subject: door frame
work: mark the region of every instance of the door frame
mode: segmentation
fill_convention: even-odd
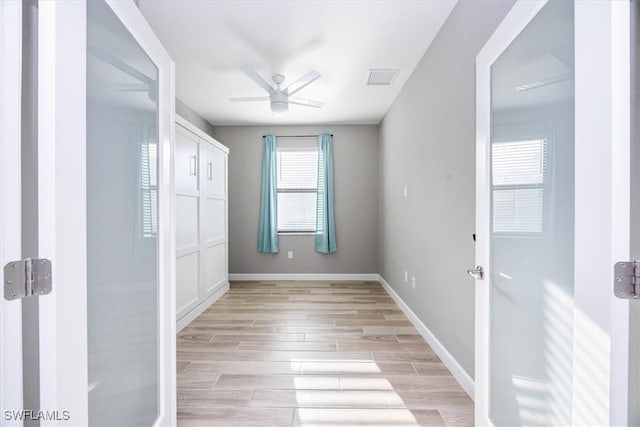
[[[1,95],[0,100],[0,283],[4,283],[3,266],[9,261],[21,259],[21,163],[21,132],[20,127],[21,109],[16,107],[21,102],[21,84],[22,8],[20,2],[4,2],[0,3],[0,91]],[[0,405],[2,420],[9,426],[22,426],[19,420],[5,420],[4,411],[19,411],[23,408],[22,377],[22,312],[20,300],[8,301],[4,299],[4,286],[0,298],[0,375],[4,379],[0,383]]]
[[[622,2],[575,2],[575,182],[575,241],[573,416],[573,424],[626,425],[628,417],[628,372],[629,302],[613,296],[613,264],[629,258],[630,186],[629,163],[630,135],[630,90],[629,3]],[[476,264],[485,267],[485,280],[476,280],[475,369],[475,421],[477,425],[491,425],[489,414],[489,338],[489,308],[491,268],[490,259],[490,168],[489,164],[491,120],[490,67],[547,2],[547,0],[523,0],[516,2],[476,58]]]

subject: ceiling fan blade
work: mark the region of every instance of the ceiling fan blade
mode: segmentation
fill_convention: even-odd
[[[312,107],[318,108],[322,108],[325,103],[323,102],[313,100],[309,99],[294,97],[289,97],[289,103],[294,104]]]
[[[251,78],[253,81],[264,89],[270,94],[275,93],[275,91],[273,87],[256,72],[253,68],[249,67],[244,67],[243,70],[247,76]]]
[[[283,92],[289,95],[293,95],[294,94],[314,81],[321,77],[320,73],[312,70],[307,73],[292,83],[286,88],[285,88]]]
[[[247,102],[262,101],[266,101],[270,100],[270,97],[233,97],[228,99],[232,102]]]

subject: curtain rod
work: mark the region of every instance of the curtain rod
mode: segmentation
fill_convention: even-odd
[[[317,137],[320,135],[316,134],[311,134],[313,135],[273,135],[277,138],[300,138],[313,137]],[[333,137],[333,134],[330,134],[331,137]],[[263,137],[267,136],[268,135],[263,135]]]

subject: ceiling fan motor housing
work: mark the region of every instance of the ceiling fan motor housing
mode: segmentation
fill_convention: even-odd
[[[276,113],[282,113],[288,111],[288,98],[286,94],[279,92],[281,93],[273,93],[270,98],[271,110]]]

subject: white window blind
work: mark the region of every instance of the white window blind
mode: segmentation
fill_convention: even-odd
[[[492,229],[494,233],[517,234],[542,233],[544,228],[544,205],[548,166],[547,145],[547,139],[530,140],[493,143],[491,156],[492,186]]]
[[[142,198],[142,231],[144,237],[157,237],[157,145],[155,140],[149,139],[150,141],[140,144],[140,156],[141,160],[140,169],[140,178]]]
[[[286,146],[277,150],[278,231],[283,233],[292,232],[315,232],[316,224],[317,177],[318,152],[315,144],[311,146],[292,147]]]

